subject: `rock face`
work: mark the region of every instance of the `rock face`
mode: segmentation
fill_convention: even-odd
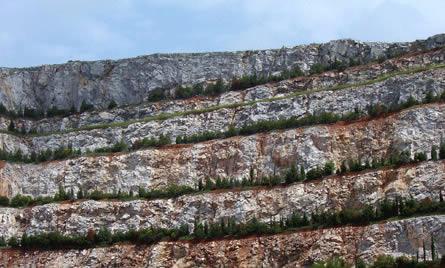
[[[184,196],[173,199],[164,199],[148,201],[140,200],[124,202],[112,201],[88,201],[60,204],[51,204],[22,209],[11,208],[0,210],[0,220],[3,224],[0,228],[0,237],[8,238],[12,236],[21,237],[24,232],[29,235],[41,232],[59,231],[65,234],[82,234],[87,230],[92,229],[97,230],[105,226],[113,232],[152,227],[177,228],[185,224],[191,229],[195,219],[208,222],[218,222],[222,219],[234,218],[237,222],[245,223],[254,217],[261,221],[267,222],[273,219],[277,221],[281,218],[286,218],[296,211],[300,213],[309,215],[314,211],[335,211],[344,208],[359,208],[366,204],[375,205],[376,202],[397,197],[410,198],[421,201],[425,199],[438,200],[440,191],[445,191],[445,161],[430,161],[425,163],[400,167],[396,169],[386,169],[350,175],[329,177],[320,181],[294,184],[287,187],[264,188],[241,191],[228,191],[217,193],[213,192],[202,194]]]
[[[299,65],[303,70],[307,70],[315,63],[332,63],[336,60],[347,62],[352,59],[357,62],[367,62],[381,58],[387,58],[404,52],[435,48],[445,45],[445,35],[438,35],[427,39],[409,43],[396,43],[392,44],[378,43],[364,43],[351,40],[340,40],[327,43],[301,46],[272,50],[212,53],[176,54],[159,54],[115,61],[74,62],[58,65],[48,65],[32,68],[14,69],[0,68],[0,99],[2,104],[10,110],[20,111],[26,107],[41,110],[47,110],[52,107],[69,109],[73,106],[78,108],[83,100],[88,101],[96,107],[106,107],[113,100],[120,104],[134,104],[146,99],[149,92],[158,88],[170,89],[176,86],[215,80],[219,78],[227,80],[244,75],[257,74],[269,75]]]
[[[339,255],[343,256],[347,261],[352,262],[358,257],[370,263],[377,256],[381,254],[387,254],[395,256],[416,256],[417,251],[423,253],[423,244],[427,255],[430,259],[431,234],[434,236],[436,247],[439,252],[445,252],[445,216],[427,216],[360,227],[346,227],[305,231],[269,236],[252,237],[234,240],[222,240],[196,243],[192,242],[163,242],[150,246],[117,245],[109,247],[80,250],[58,251],[28,251],[6,250],[0,251],[0,265],[7,267],[35,266],[56,267],[170,267],[218,267],[222,266],[239,267],[300,267],[328,257]]]
[[[382,200],[402,197],[422,202],[442,200],[445,192],[445,162],[443,151],[436,158],[431,148],[443,146],[445,134],[445,46],[445,34],[409,43],[364,43],[348,40],[273,50],[219,53],[153,55],[115,61],[80,62],[20,69],[0,69],[0,103],[10,110],[78,107],[83,100],[103,109],[113,100],[120,104],[119,108],[95,110],[79,114],[37,120],[0,116],[0,153],[3,160],[5,152],[28,155],[67,145],[85,152],[124,141],[130,146],[140,139],[167,135],[174,141],[177,136],[201,134],[207,131],[222,131],[263,121],[303,117],[324,112],[344,114],[357,110],[368,111],[370,105],[394,106],[414,100],[424,103],[379,116],[363,117],[355,121],[321,124],[187,144],[173,144],[161,147],[68,159],[31,164],[16,162],[11,158],[0,163],[0,204],[20,194],[32,197],[53,196],[62,188],[68,191],[137,192],[140,187],[151,190],[177,185],[196,187],[201,180],[225,177],[237,180],[283,174],[293,165],[309,170],[331,161],[337,169],[350,160],[373,164],[403,151],[416,160],[404,165],[370,169],[285,185],[222,189],[185,195],[168,199],[100,200],[73,200],[19,208],[0,206],[0,243],[11,238],[57,231],[65,235],[93,235],[104,226],[112,232],[153,227],[176,228],[185,225],[193,232],[195,221],[211,223],[233,219],[237,223],[245,223],[255,218],[265,223],[287,217],[295,212],[311,215],[317,212],[332,212],[344,209],[360,209],[367,205],[377,206]],[[436,211],[431,215],[377,223],[364,226],[341,226],[336,228],[291,230],[275,235],[260,235],[238,238],[228,236],[221,239],[164,241],[151,245],[116,244],[111,246],[76,250],[23,250],[15,248],[0,248],[0,267],[301,267],[339,255],[351,263],[358,258],[372,263],[379,255],[412,256],[425,251],[427,259],[431,259],[431,236],[435,239],[437,257],[445,255],[445,216]],[[178,85],[211,83],[220,78],[226,81],[245,75],[274,75],[298,66],[306,72],[316,63],[326,64],[351,61],[362,64],[342,71],[332,71],[270,83],[219,95],[148,103],[146,97],[154,89],[171,90]],[[10,124],[23,133],[8,131]]]
[[[342,85],[351,85],[373,79],[393,72],[409,70],[413,68],[426,67],[432,64],[443,64],[445,60],[445,48],[407,55],[377,64],[359,66],[339,72],[330,72],[272,83],[257,86],[240,91],[231,91],[218,96],[196,97],[192,99],[159,102],[99,111],[86,112],[81,114],[77,114],[62,118],[58,117],[47,118],[40,120],[33,120],[18,118],[13,120],[17,129],[23,129],[28,132],[32,130],[39,133],[65,131],[97,124],[104,124],[114,122],[124,122],[130,120],[140,120],[147,117],[184,111],[199,110],[225,105],[254,101],[274,97],[281,97],[291,93],[320,89]],[[10,120],[9,118],[0,118],[0,129],[7,130]]]
[[[54,161],[42,164],[19,164],[5,163],[0,172],[0,195],[13,196],[19,193],[35,196],[56,194],[60,186],[76,191],[81,188],[85,191],[99,190],[110,192],[121,190],[127,192],[131,190],[137,192],[139,186],[153,189],[167,186],[173,183],[177,184],[195,186],[199,179],[222,177],[231,177],[239,179],[248,176],[252,168],[257,176],[278,173],[289,168],[292,163],[304,166],[306,170],[323,165],[328,161],[333,161],[338,168],[343,161],[350,159],[370,160],[389,156],[392,152],[407,150],[413,155],[416,151],[429,153],[433,145],[439,146],[440,140],[445,134],[445,104],[435,104],[415,108],[383,118],[361,121],[349,124],[340,123],[332,125],[316,126],[212,141],[190,145],[172,146],[156,149],[148,149],[130,153],[93,157],[83,157],[61,161]]]
[[[199,134],[208,131],[226,131],[230,126],[241,127],[246,124],[252,124],[264,120],[277,120],[283,118],[295,117],[299,118],[309,115],[324,112],[330,112],[341,114],[352,112],[356,109],[365,111],[369,105],[382,104],[388,106],[405,102],[411,97],[419,101],[423,100],[428,93],[438,96],[444,92],[445,86],[445,69],[438,69],[409,75],[397,76],[387,80],[369,85],[337,90],[325,90],[307,94],[269,101],[258,102],[253,104],[232,108],[221,108],[210,112],[176,116],[165,120],[155,120],[133,123],[125,127],[115,127],[76,131],[65,133],[22,137],[9,134],[0,134],[0,148],[6,151],[14,152],[18,149],[28,156],[32,152],[40,152],[50,149],[54,150],[62,146],[71,146],[75,149],[85,150],[94,150],[101,147],[110,147],[122,140],[130,145],[144,137],[158,137],[162,134],[170,137],[174,140],[178,136]]]

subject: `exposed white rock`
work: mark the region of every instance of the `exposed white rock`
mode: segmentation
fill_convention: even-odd
[[[438,200],[440,191],[445,192],[445,161],[431,161],[412,166],[407,166],[396,169],[386,169],[343,176],[335,176],[319,181],[295,184],[285,187],[239,191],[231,191],[182,196],[174,199],[121,201],[84,201],[72,203],[56,203],[22,209],[0,208],[0,237],[8,238],[12,236],[20,237],[22,233],[33,234],[58,230],[66,234],[83,234],[90,229],[98,230],[102,227],[106,227],[113,231],[125,231],[131,228],[135,229],[152,227],[177,228],[186,223],[191,228],[195,219],[210,222],[218,222],[222,219],[234,218],[238,222],[246,222],[254,217],[265,222],[287,217],[295,211],[309,215],[316,211],[333,211],[345,208],[359,208],[366,204],[373,204],[386,198],[392,199],[396,197],[413,198],[420,201],[425,199]]]
[[[300,267],[309,265],[315,261],[321,260],[340,255],[350,263],[354,263],[356,258],[360,258],[369,263],[375,260],[379,255],[384,254],[395,256],[415,257],[418,251],[423,252],[423,241],[427,255],[427,260],[431,258],[430,248],[432,235],[435,239],[435,244],[439,257],[445,254],[445,215],[420,217],[358,227],[349,226],[345,227],[296,232],[276,235],[198,242],[162,242],[150,246],[121,244],[108,247],[95,248],[82,250],[36,251],[0,250],[0,266],[11,267],[33,266],[58,267],[203,267],[227,266],[234,267]]]

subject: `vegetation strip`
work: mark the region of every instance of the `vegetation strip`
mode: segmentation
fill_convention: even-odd
[[[29,196],[19,194],[10,199],[4,196],[0,196],[0,206],[7,207],[22,207],[39,205],[70,200],[82,200],[87,199],[96,200],[117,200],[126,201],[138,199],[144,199],[149,200],[167,198],[175,198],[189,194],[195,194],[224,189],[235,189],[248,190],[254,187],[269,186],[267,187],[280,186],[286,186],[296,182],[305,182],[322,179],[333,174],[342,175],[352,172],[358,172],[366,170],[376,170],[386,167],[399,167],[406,164],[413,163],[418,163],[427,161],[427,154],[420,152],[415,154],[413,160],[410,156],[408,151],[404,152],[394,153],[387,159],[375,159],[363,163],[359,160],[350,160],[343,162],[341,166],[336,168],[333,162],[329,161],[322,167],[316,167],[310,170],[306,173],[303,166],[299,168],[294,164],[282,175],[278,175],[259,177],[255,177],[253,169],[251,169],[249,177],[238,180],[231,178],[220,178],[200,180],[194,188],[189,186],[179,185],[171,185],[166,188],[157,190],[146,190],[140,187],[136,196],[132,191],[124,192],[106,193],[96,190],[89,192],[80,189],[75,196],[73,188],[67,191],[61,185],[57,194],[53,196],[41,197],[33,198]],[[430,153],[431,157],[430,161],[445,160],[445,141],[443,141],[439,148],[433,146]],[[442,199],[442,194],[440,191],[440,196]]]
[[[390,255],[379,255],[375,261],[370,264],[366,264],[362,259],[358,258],[354,260],[354,267],[357,268],[441,268],[445,267],[445,254],[439,260],[439,254],[436,248],[433,235],[431,237],[430,249],[431,255],[431,260],[428,260],[425,246],[425,242],[424,245],[423,251],[421,254],[418,250],[415,256],[411,256],[410,258],[406,256],[399,256],[395,258]],[[310,266],[312,268],[352,268],[353,266],[345,261],[340,257],[335,257],[325,261],[319,261]]]
[[[294,116],[287,119],[261,121],[238,128],[230,127],[226,132],[210,131],[189,136],[178,136],[176,139],[176,144],[187,143],[194,143],[216,139],[227,138],[239,135],[248,135],[275,130],[294,128],[319,124],[330,124],[342,121],[352,122],[361,118],[375,118],[404,110],[419,104],[438,103],[445,101],[445,91],[439,96],[435,96],[430,91],[426,96],[424,100],[420,102],[411,97],[404,103],[395,103],[388,107],[381,104],[369,105],[366,112],[358,110],[344,114],[337,114],[324,112],[319,114],[310,115],[300,118]],[[55,150],[48,149],[37,153],[33,151],[30,155],[23,155],[20,149],[12,153],[0,150],[0,160],[12,162],[37,163],[53,160],[59,160],[82,156],[80,149],[73,149],[71,145],[67,147],[63,146]],[[130,147],[122,140],[110,147],[99,148],[92,152],[88,150],[82,155],[100,155],[105,153],[134,151],[146,148],[157,147],[161,147],[172,143],[169,137],[161,134],[158,139],[154,138],[149,139],[145,138],[138,140]]]
[[[344,84],[331,87],[295,92],[284,96],[274,97],[244,102],[212,106],[207,108],[201,109],[190,110],[182,112],[162,113],[154,116],[150,116],[140,119],[130,120],[122,122],[117,122],[101,124],[90,125],[64,131],[43,132],[39,133],[22,134],[20,130],[10,129],[8,131],[0,130],[0,133],[4,133],[19,136],[45,136],[57,134],[62,134],[87,130],[102,129],[109,128],[126,127],[135,123],[146,123],[152,121],[163,121],[175,117],[206,113],[222,109],[232,109],[247,106],[251,106],[260,103],[270,102],[279,100],[288,99],[303,95],[306,95],[322,91],[327,91],[331,90],[333,91],[369,85],[383,81],[399,75],[406,75],[418,73],[425,71],[445,68],[445,64],[433,64],[425,66],[413,68],[389,73],[380,76],[374,79],[352,84]]]
[[[193,240],[198,241],[221,238],[231,239],[236,238],[241,238],[252,235],[269,235],[302,229],[311,229],[337,227],[348,225],[367,225],[385,220],[392,220],[424,215],[445,214],[445,203],[442,198],[439,202],[426,199],[420,202],[413,199],[406,199],[397,198],[393,200],[385,200],[373,206],[367,205],[363,208],[344,208],[340,211],[334,212],[314,212],[309,216],[296,211],[287,218],[273,219],[268,223],[261,222],[254,218],[245,223],[236,223],[234,218],[222,219],[218,222],[200,222],[197,218],[192,226],[184,225],[178,228],[165,229],[155,227],[137,230],[131,229],[125,232],[120,231],[113,233],[103,226],[98,232],[90,228],[84,235],[64,235],[57,231],[32,235],[23,234],[21,238],[11,237],[6,241],[0,237],[0,246],[7,246],[15,248],[52,250],[57,249],[79,249],[110,245],[122,242],[129,242],[139,244],[152,244],[162,241]]]

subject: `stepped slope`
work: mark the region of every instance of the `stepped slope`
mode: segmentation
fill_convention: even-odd
[[[19,193],[35,196],[56,194],[60,185],[67,189],[99,190],[109,192],[121,190],[127,192],[131,190],[137,192],[139,187],[159,188],[174,184],[195,186],[199,179],[214,178],[218,176],[233,177],[238,179],[249,176],[251,168],[258,176],[278,173],[289,168],[292,163],[302,165],[308,170],[331,160],[339,167],[343,161],[350,159],[365,159],[387,157],[394,151],[425,152],[429,153],[433,145],[439,146],[441,137],[445,136],[445,104],[433,104],[414,108],[383,118],[361,121],[349,124],[339,123],[331,125],[323,125],[217,140],[190,145],[172,146],[156,149],[147,149],[129,153],[92,157],[86,157],[36,164],[5,163],[0,171],[0,194],[12,197]]]
[[[340,40],[273,50],[183,54],[158,54],[114,61],[76,62],[27,68],[0,68],[0,158],[0,205],[0,267],[301,267],[339,255],[351,264],[359,258],[370,264],[380,255],[415,257],[418,253],[428,261],[445,255],[445,87],[445,34],[417,41],[400,43],[367,43],[350,40]],[[233,79],[248,75],[274,76],[296,67],[301,68],[305,75],[215,95],[147,102],[148,95],[158,90],[173,94],[177,86],[211,84],[220,78],[228,84]],[[37,110],[78,108],[83,101],[95,105],[93,110],[68,115],[34,119],[12,115],[26,108]],[[314,64],[335,65],[338,61],[359,64],[353,67],[308,75]],[[168,136],[172,142],[135,147],[144,138],[158,138]],[[303,119],[320,118],[306,123],[278,124],[278,120]],[[267,121],[269,125],[243,132],[246,127]],[[204,139],[205,132],[226,133]],[[106,108],[113,99],[119,106],[114,108]],[[119,144],[124,144],[123,149],[107,150]],[[322,119],[334,115],[343,116],[334,120]],[[43,151],[51,156],[40,160]],[[294,215],[303,215],[298,223]]]
[[[109,247],[82,250],[21,252],[16,250],[0,251],[0,265],[6,266],[85,267],[113,266],[118,267],[210,267],[221,266],[244,267],[300,267],[331,256],[341,255],[351,263],[358,257],[368,261],[374,260],[380,254],[415,256],[417,252],[423,252],[424,240],[425,247],[430,246],[432,233],[435,237],[439,252],[444,252],[445,238],[445,216],[427,216],[422,217],[378,224],[362,227],[347,227],[298,232],[269,236],[253,237],[234,240],[221,240],[195,243],[191,242],[163,242],[150,246],[117,245]],[[429,259],[432,252],[426,248],[426,253]]]
[[[218,96],[201,96],[190,99],[141,104],[100,111],[87,112],[62,118],[58,117],[46,118],[39,120],[20,118],[12,119],[17,129],[41,133],[59,131],[66,131],[94,125],[146,119],[147,117],[186,111],[207,109],[218,106],[235,104],[241,102],[250,102],[275,97],[280,97],[297,92],[302,92],[319,89],[321,90],[337,86],[352,85],[364,82],[397,72],[403,72],[415,68],[426,68],[434,64],[445,64],[445,49],[441,48],[430,51],[405,55],[384,62],[350,68],[340,72],[329,72],[318,75],[306,76],[258,86],[239,91],[231,91]],[[7,130],[11,118],[0,117],[0,129]]]
[[[417,200],[439,200],[440,191],[445,191],[445,161],[430,161],[424,163],[405,166],[399,168],[368,171],[356,174],[329,177],[320,181],[294,184],[286,187],[261,187],[245,190],[231,190],[184,196],[172,199],[121,201],[84,201],[72,203],[58,203],[21,209],[12,208],[0,210],[0,220],[3,224],[0,228],[0,236],[7,238],[14,236],[20,236],[24,233],[33,234],[57,230],[65,234],[81,234],[86,230],[92,229],[97,230],[105,226],[114,232],[125,231],[129,228],[139,229],[152,227],[177,228],[196,219],[209,222],[219,222],[232,217],[238,223],[246,223],[254,217],[263,222],[288,217],[294,212],[310,214],[316,211],[337,211],[343,208],[360,208],[366,204],[373,205],[387,198],[402,197]]]

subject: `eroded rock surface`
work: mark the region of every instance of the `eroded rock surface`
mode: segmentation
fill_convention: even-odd
[[[360,227],[345,227],[296,232],[277,235],[253,237],[238,239],[226,239],[204,242],[162,242],[151,246],[117,245],[108,247],[79,250],[57,251],[34,251],[0,250],[0,265],[8,267],[28,266],[63,267],[148,267],[211,267],[220,266],[243,267],[301,267],[332,256],[341,255],[352,264],[357,257],[371,263],[380,254],[415,257],[417,252],[423,253],[423,245],[425,244],[427,259],[431,259],[431,236],[434,236],[436,249],[440,255],[445,254],[445,216],[428,216],[383,223]]]
[[[133,190],[137,192],[139,186],[149,188],[165,187],[173,183],[177,184],[195,186],[199,179],[212,178],[223,176],[240,179],[249,175],[251,167],[258,176],[275,174],[289,168],[292,163],[304,166],[306,170],[321,165],[328,161],[333,161],[338,168],[343,161],[350,159],[365,159],[387,157],[395,151],[408,150],[413,156],[415,152],[425,152],[429,155],[432,146],[440,144],[441,138],[445,136],[445,104],[435,104],[417,107],[386,117],[368,121],[366,120],[348,124],[341,123],[294,129],[212,141],[190,145],[172,146],[113,155],[92,157],[83,157],[61,161],[54,161],[41,164],[21,164],[5,163],[0,171],[0,194],[11,196],[20,193],[34,196],[55,194],[61,186],[76,191],[80,188],[90,191],[95,189],[108,192]]]
[[[198,134],[207,131],[225,131],[232,125],[238,127],[264,120],[275,120],[294,116],[298,118],[323,112],[330,112],[341,114],[352,112],[356,109],[366,111],[369,106],[377,103],[388,106],[405,102],[411,97],[421,102],[429,92],[436,96],[441,95],[445,88],[445,69],[437,69],[409,75],[398,76],[381,82],[369,85],[338,90],[326,90],[279,100],[261,102],[251,105],[232,108],[225,108],[210,112],[173,117],[165,120],[133,123],[126,127],[117,127],[69,132],[68,133],[21,137],[4,133],[0,134],[0,148],[6,151],[13,152],[20,149],[23,154],[28,155],[34,152],[38,152],[70,145],[75,149],[80,149],[84,152],[102,147],[110,147],[123,140],[130,145],[143,138],[158,137],[162,134],[171,137],[174,141],[177,136]]]
[[[91,229],[98,231],[102,227],[106,227],[113,232],[152,227],[177,228],[186,223],[192,231],[194,221],[218,222],[222,219],[232,218],[239,222],[246,222],[254,217],[264,222],[286,218],[296,211],[309,216],[315,211],[333,211],[345,208],[360,208],[367,204],[373,205],[386,198],[392,199],[396,197],[419,200],[429,199],[439,201],[440,191],[445,191],[445,161],[430,161],[424,163],[405,166],[395,169],[386,169],[342,176],[333,176],[319,181],[294,184],[287,187],[259,188],[254,190],[213,192],[183,196],[175,199],[121,201],[84,201],[72,203],[56,203],[22,209],[8,208],[0,208],[0,237],[8,238],[12,236],[21,237],[24,231],[29,235],[41,232],[59,231],[65,234],[82,234]]]
[[[271,50],[232,52],[177,54],[158,54],[114,61],[109,60],[88,62],[82,62],[76,61],[58,65],[47,65],[30,68],[0,68],[0,101],[10,110],[20,111],[26,107],[41,110],[47,110],[52,107],[69,109],[73,106],[78,108],[83,100],[88,101],[96,107],[106,107],[113,100],[120,104],[130,104],[139,103],[147,98],[149,92],[158,88],[172,89],[177,85],[183,85],[215,80],[219,77],[229,81],[232,77],[253,74],[272,74],[297,65],[306,70],[315,63],[331,63],[335,61],[348,61],[352,59],[357,62],[367,62],[381,58],[387,58],[404,52],[435,48],[445,45],[445,35],[437,35],[427,39],[409,43],[366,43],[350,40],[339,40],[326,43],[300,46]]]
[[[413,68],[430,66],[432,64],[443,64],[445,61],[445,49],[441,49],[420,53],[409,54],[402,57],[389,60],[382,63],[355,67],[339,72],[329,72],[306,77],[301,77],[254,87],[245,90],[228,92],[215,97],[197,97],[190,99],[158,102],[127,106],[110,110],[95,111],[72,115],[64,118],[56,117],[39,120],[33,120],[18,118],[13,120],[17,129],[21,130],[41,132],[62,131],[93,125],[115,122],[122,122],[130,120],[140,119],[149,116],[153,116],[165,113],[170,113],[207,108],[219,105],[225,105],[258,100],[266,98],[281,96],[298,91],[305,91],[313,89],[319,89],[341,85],[353,84],[373,79],[386,74],[397,71],[402,71]],[[10,122],[10,118],[0,117],[0,129],[7,130]]]

